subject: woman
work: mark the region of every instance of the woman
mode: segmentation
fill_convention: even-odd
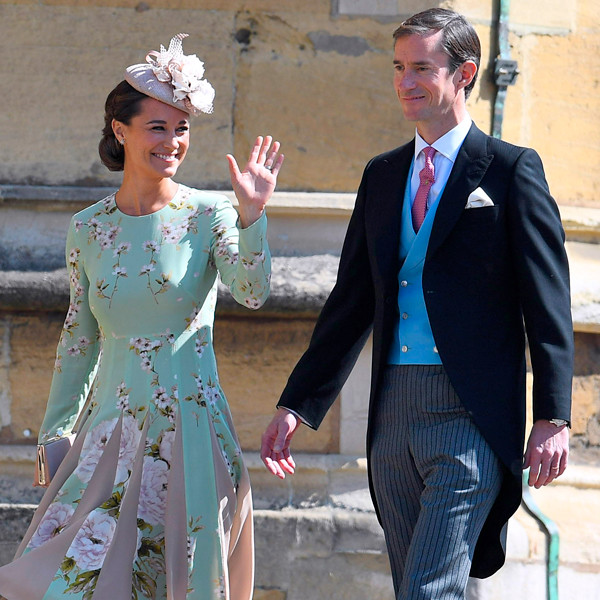
[[[68,232],[66,251],[72,298],[58,347],[50,395],[39,441],[70,434],[91,388],[90,412],[45,494],[14,561],[0,570],[0,593],[10,600],[65,599],[250,599],[253,585],[253,532],[249,482],[227,404],[219,384],[212,342],[217,273],[239,303],[259,308],[269,293],[270,257],[266,239],[265,205],[273,192],[283,157],[270,137],[257,139],[243,173],[232,156],[227,156],[233,187],[239,202],[239,215],[225,196],[192,189],[172,181],[189,148],[189,113],[211,112],[214,90],[203,77],[203,65],[196,57],[183,55],[180,33],[167,49],[147,55],[147,64],[128,67],[125,79],[107,97],[104,134],[99,149],[103,163],[111,170],[123,170],[123,181],[118,191],[74,216]]]

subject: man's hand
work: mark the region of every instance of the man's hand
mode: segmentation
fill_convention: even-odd
[[[273,474],[282,479],[285,479],[285,473],[294,474],[295,468],[295,463],[290,453],[289,447],[292,437],[302,422],[293,414],[284,408],[279,408],[269,425],[262,436],[261,453],[261,457],[268,470]]]
[[[524,459],[524,469],[530,468],[528,484],[538,489],[543,486],[548,484],[561,475],[567,467],[569,448],[569,431],[566,425],[557,427],[548,420],[539,420],[534,423],[530,434]]]

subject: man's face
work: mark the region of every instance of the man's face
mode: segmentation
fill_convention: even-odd
[[[456,125],[463,117],[459,118],[460,106],[464,107],[464,86],[459,83],[462,76],[460,68],[451,74],[449,68],[449,57],[441,49],[442,32],[438,31],[425,36],[411,35],[399,38],[396,42],[394,56],[394,86],[406,120],[417,122],[417,127],[422,136],[422,131],[433,131],[442,135]]]

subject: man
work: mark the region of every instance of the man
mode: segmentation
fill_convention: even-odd
[[[573,352],[568,270],[560,217],[545,180],[541,160],[533,150],[513,146],[487,136],[472,123],[465,102],[477,78],[481,46],[473,27],[459,14],[437,7],[412,16],[395,31],[394,84],[405,118],[416,123],[416,136],[410,143],[372,159],[365,170],[341,255],[337,282],[317,322],[310,345],[290,377],[273,420],[263,436],[262,457],[268,469],[280,478],[295,471],[288,444],[301,421],[316,429],[339,392],[371,330],[373,334],[373,360],[367,448],[372,498],[386,537],[397,600],[456,600],[464,597],[468,576],[488,577],[503,565],[506,523],[520,504],[522,467],[530,467],[529,484],[540,488],[560,475],[567,465]],[[523,462],[525,430],[525,331],[528,339],[533,375],[533,424]]]

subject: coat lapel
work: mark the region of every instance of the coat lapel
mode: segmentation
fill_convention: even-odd
[[[452,229],[463,212],[469,194],[478,187],[493,158],[493,154],[489,154],[487,148],[487,137],[473,124],[458,154],[446,186],[439,202],[432,229],[427,255],[430,256],[438,249]]]
[[[395,282],[400,267],[399,260],[399,247],[403,198],[408,174],[414,151],[414,140],[384,158],[379,165],[380,172],[376,174],[377,187],[376,191],[377,199],[373,206],[376,212],[373,219],[374,227],[370,228],[370,234],[373,238],[373,246],[375,250],[375,263],[380,270],[380,274],[384,282]]]

